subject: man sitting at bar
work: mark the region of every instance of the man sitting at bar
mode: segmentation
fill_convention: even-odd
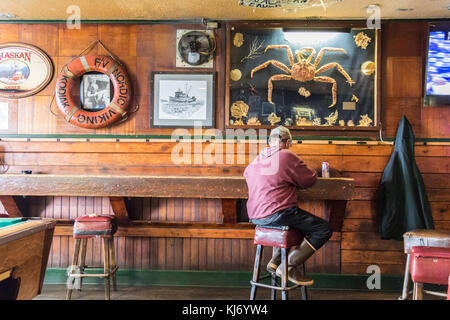
[[[244,171],[244,176],[247,182],[249,193],[247,205],[247,211],[251,222],[261,227],[277,227],[288,226],[299,230],[305,237],[302,243],[289,252],[288,259],[288,280],[296,284],[303,285],[313,285],[313,280],[302,275],[298,270],[298,266],[302,264],[329,240],[332,234],[329,224],[324,220],[299,208],[297,202],[297,188],[309,188],[317,181],[317,172],[310,168],[292,152],[288,150],[292,144],[292,137],[289,130],[283,126],[279,126],[271,131],[268,142],[270,147],[264,149]],[[281,265],[281,249],[274,247],[272,258],[267,266],[267,270],[280,276],[282,272]]]

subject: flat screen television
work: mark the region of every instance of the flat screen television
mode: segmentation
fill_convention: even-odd
[[[425,90],[424,102],[425,106],[439,106],[450,105],[450,23],[436,23],[430,24],[428,38],[428,43],[426,65]]]

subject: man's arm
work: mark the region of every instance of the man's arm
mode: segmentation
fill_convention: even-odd
[[[286,179],[292,183],[300,188],[304,189],[310,187],[316,183],[317,179],[317,172],[313,169],[309,168],[306,164],[293,153],[291,152],[286,152],[286,156],[285,169]]]

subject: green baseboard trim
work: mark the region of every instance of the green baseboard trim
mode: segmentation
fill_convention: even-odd
[[[173,286],[196,287],[217,287],[240,288],[250,288],[249,282],[252,276],[251,272],[235,271],[200,271],[178,270],[141,270],[119,269],[117,272],[117,284],[125,286]],[[369,275],[359,275],[316,273],[309,273],[315,282],[311,289],[344,290],[370,290],[366,285]],[[380,291],[395,291],[401,293],[403,282],[402,276],[395,276],[385,275],[380,278]],[[45,277],[44,284],[65,284],[67,280],[67,269],[57,268],[48,268]],[[94,284],[103,285],[103,278],[83,278],[83,284]],[[103,269],[89,269],[87,273],[102,273]],[[263,280],[269,283],[270,278]],[[438,288],[443,292],[447,289]]]

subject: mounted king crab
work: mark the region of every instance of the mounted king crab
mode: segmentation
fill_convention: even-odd
[[[281,74],[272,76],[268,81],[268,101],[273,104],[272,99],[273,81],[285,80],[289,80],[293,79],[302,82],[311,81],[332,83],[332,94],[333,102],[328,108],[333,107],[337,101],[337,83],[333,78],[325,76],[315,76],[335,67],[347,79],[347,83],[351,86],[355,83],[339,63],[335,62],[328,63],[317,69],[317,67],[321,60],[325,51],[340,52],[347,53],[343,48],[322,47],[313,64],[312,61],[317,53],[313,47],[305,47],[295,51],[295,56],[299,62],[294,63],[294,56],[290,47],[286,45],[268,45],[265,50],[266,53],[268,49],[277,48],[282,48],[286,49],[291,69],[281,62],[274,60],[269,60],[251,70],[251,78],[253,78],[253,74],[257,71],[267,67],[271,64],[289,74],[287,75]],[[305,57],[304,52],[309,52],[309,56]]]

